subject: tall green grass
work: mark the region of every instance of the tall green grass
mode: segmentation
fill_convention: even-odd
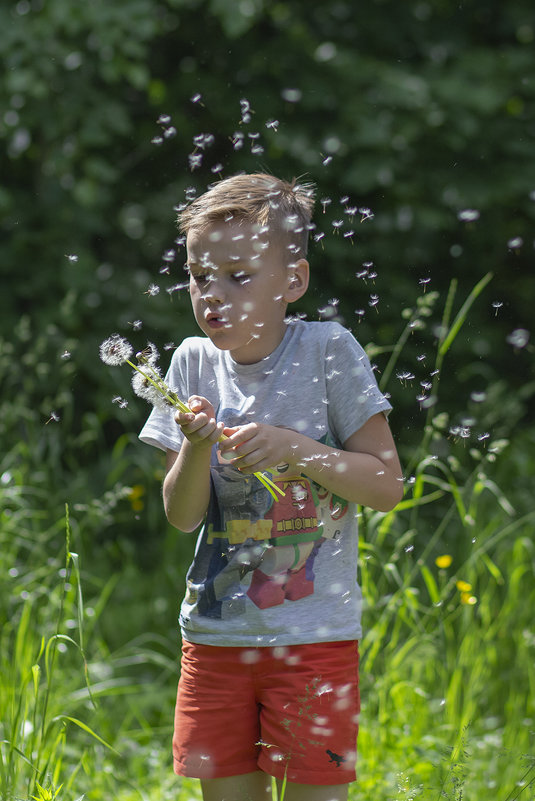
[[[451,441],[460,434],[444,413],[437,414],[432,402],[427,409],[422,439],[409,462],[410,475],[405,498],[392,513],[384,515],[363,511],[361,550],[361,580],[366,606],[362,656],[363,714],[360,741],[360,780],[354,798],[501,799],[532,798],[535,791],[534,700],[535,667],[531,615],[535,600],[533,523],[535,511],[519,512],[493,479],[497,461],[516,458],[505,440],[482,439],[483,445],[457,450]],[[430,396],[436,396],[445,357],[490,276],[484,276],[451,321],[456,285],[452,282],[440,325],[435,364],[436,374]],[[410,317],[404,335],[414,322],[426,317],[435,299],[423,297]],[[385,372],[387,380],[401,351],[396,347]]]
[[[498,412],[492,387],[468,424],[450,418],[440,403],[440,386],[451,349],[491,277],[487,276],[458,304],[454,281],[437,320],[438,296],[424,293],[404,315],[405,324],[397,344],[385,350],[384,389],[392,387],[397,368],[414,333],[435,342],[432,386],[421,401],[421,435],[405,454],[408,491],[394,512],[384,514],[362,509],[360,577],[365,603],[361,680],[363,706],[359,739],[358,783],[349,791],[353,801],[454,801],[469,800],[524,801],[535,798],[535,636],[533,632],[535,546],[530,488],[523,476],[535,471],[535,432],[527,431],[508,443],[515,416]],[[134,548],[105,541],[103,533],[132,516],[127,483],[133,445],[122,437],[107,458],[91,442],[100,466],[108,462],[106,494],[72,498],[58,486],[61,427],[52,436],[35,422],[29,402],[20,412],[31,437],[13,443],[0,459],[0,760],[0,797],[6,801],[58,799],[180,801],[201,798],[197,782],[172,776],[170,743],[178,654],[175,619],[189,553],[183,553],[183,539],[171,530],[158,540],[160,552],[144,570]],[[163,525],[157,482],[151,478],[145,489],[147,531]],[[476,433],[491,420],[495,435],[478,439]],[[82,486],[83,470],[72,488]]]

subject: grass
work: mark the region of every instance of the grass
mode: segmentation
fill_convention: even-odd
[[[533,632],[535,546],[530,488],[523,477],[534,473],[534,433],[528,430],[508,445],[505,436],[466,440],[436,404],[422,402],[422,437],[410,454],[406,497],[392,514],[361,512],[361,582],[365,603],[365,634],[361,644],[361,684],[363,704],[359,742],[358,783],[350,789],[350,801],[456,801],[491,798],[500,801],[535,799],[535,636]],[[113,478],[108,494],[65,507],[51,489],[58,472],[58,448],[46,449],[42,426],[31,429],[35,449],[44,456],[39,475],[30,448],[19,441],[4,453],[0,466],[0,619],[0,796],[4,801],[61,800],[184,801],[201,798],[197,781],[174,778],[170,764],[170,740],[177,668],[176,606],[187,558],[175,534],[160,541],[161,551],[153,566],[143,570],[134,550],[104,543],[102,533],[129,514],[129,490],[120,482],[129,460],[124,441],[112,451],[107,470]],[[490,279],[484,278],[454,315],[455,285],[450,290],[440,322],[435,362],[441,367],[472,306]],[[434,317],[437,298],[429,293],[417,302],[383,375],[390,382],[408,337]],[[438,373],[428,397],[439,394]],[[152,491],[159,505],[156,481]]]

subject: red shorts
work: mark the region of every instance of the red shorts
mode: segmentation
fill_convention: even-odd
[[[345,784],[354,781],[359,707],[358,670],[358,641],[332,642],[290,646],[248,648],[209,646],[183,641],[181,674],[178,688],[173,743],[174,767],[176,774],[199,778],[222,778],[261,770],[277,778],[304,784],[325,785]]]

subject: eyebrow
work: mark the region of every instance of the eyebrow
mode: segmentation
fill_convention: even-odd
[[[246,260],[239,256],[229,256],[225,262],[216,265],[216,263],[204,264],[195,260],[189,260],[185,262],[185,269],[190,272],[193,270],[202,271],[214,270],[227,268],[234,271],[238,268],[245,269],[256,266],[255,262],[258,260],[261,254],[256,254]]]

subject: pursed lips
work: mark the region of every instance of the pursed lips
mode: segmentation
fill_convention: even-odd
[[[206,322],[209,326],[213,328],[227,326],[229,325],[229,320],[222,313],[218,313],[213,311],[205,312],[204,318]]]

